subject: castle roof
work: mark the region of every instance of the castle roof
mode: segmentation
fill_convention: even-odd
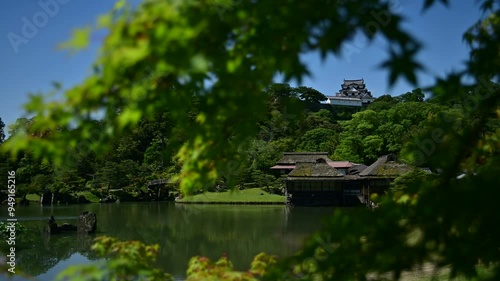
[[[362,78],[360,79],[353,79],[355,80],[344,79],[343,85],[344,83],[344,85],[348,85],[355,84],[360,85],[364,84],[364,79]]]

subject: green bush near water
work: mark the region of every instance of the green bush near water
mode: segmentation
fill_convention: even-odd
[[[39,196],[41,195],[35,194],[27,194],[26,197],[27,200],[30,201],[35,202],[39,202],[41,197]]]

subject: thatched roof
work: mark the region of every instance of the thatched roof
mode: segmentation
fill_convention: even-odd
[[[355,165],[349,168],[347,174],[350,175],[358,175],[365,170],[368,166],[367,166],[363,164],[357,164],[359,165]]]
[[[317,163],[296,163],[295,169],[291,171],[288,175],[289,178],[302,177],[313,178],[322,177],[320,178],[339,177],[344,176],[337,170],[329,165],[325,162],[321,161]]]
[[[327,152],[285,152],[282,158],[274,166],[269,169],[278,170],[293,170],[296,163],[311,163],[324,162],[333,168],[340,169],[348,169],[356,165],[349,161],[334,161],[329,158]]]
[[[318,159],[322,159],[326,161],[327,162],[333,162],[328,156],[328,152],[284,152],[283,156],[277,163],[277,165],[295,165],[295,164],[300,162],[305,163],[313,163],[317,162]]]
[[[374,163],[362,171],[359,175],[364,177],[368,176],[377,177],[396,177],[407,172],[411,170],[411,167],[403,163],[397,162],[396,158],[393,154],[389,154],[381,157],[377,159]]]

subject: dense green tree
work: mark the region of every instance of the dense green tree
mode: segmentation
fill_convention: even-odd
[[[0,150],[0,172],[2,176],[3,180],[4,178],[6,182],[7,181],[6,179],[9,171],[16,170],[16,167],[13,162],[11,158],[5,152],[1,152]]]
[[[271,142],[270,141],[270,145],[274,148],[274,150],[280,153],[285,152],[291,152],[296,150],[296,142],[293,138],[289,137],[284,137]]]
[[[0,144],[4,142],[5,138],[5,133],[4,131],[5,125],[1,118],[0,119]]]
[[[52,183],[54,171],[52,164],[48,161],[35,158],[31,152],[25,152],[23,156],[16,165],[7,167],[7,170],[13,170],[13,167],[18,167],[15,169],[16,175],[16,190],[17,195],[22,197],[30,193],[41,195],[44,192],[48,191]]]
[[[336,148],[332,158],[336,160],[345,161],[350,161],[356,163],[360,163],[360,164],[364,163],[365,159],[363,156],[364,150],[363,139],[359,136],[341,136],[339,144]]]
[[[162,141],[157,139],[156,138],[146,150],[144,154],[144,164],[146,164],[150,170],[154,172],[158,172],[164,169],[164,154],[162,150]]]
[[[121,160],[127,160],[125,159],[136,161],[142,161],[144,152],[139,150],[139,143],[134,137],[130,135],[126,135],[119,139],[118,143],[116,148],[110,156],[109,154],[111,160],[118,162]]]
[[[266,174],[259,170],[252,170],[251,173],[251,177],[253,182],[257,184],[257,185],[265,188],[265,189],[272,185],[276,180],[276,178],[272,175]]]
[[[85,153],[83,152],[79,153],[77,161],[75,165],[76,174],[80,177],[84,179],[90,180],[93,179],[96,172],[97,158],[97,157],[94,152],[90,151]]]
[[[3,151],[0,150],[0,172],[2,176],[2,179],[5,179],[4,181],[6,181],[6,176],[8,175],[8,170],[9,172],[12,168],[9,162],[9,158],[7,154]],[[0,146],[1,146],[5,139],[5,133],[4,131],[5,125],[0,117]],[[2,198],[3,200],[3,195]]]
[[[55,170],[53,178],[55,184],[52,185],[50,191],[56,193],[60,193],[67,194],[76,192],[81,191],[85,189],[85,182],[86,184],[85,178],[80,176],[75,166],[71,166],[67,167],[60,167]]]
[[[107,161],[103,167],[99,170],[98,179],[104,185],[109,189],[117,189],[125,187],[130,185],[139,175],[141,170],[137,162],[129,159],[117,163],[111,161]]]
[[[273,146],[270,143],[260,140],[253,141],[248,150],[249,155],[248,159],[251,164],[252,170],[259,170],[262,172],[266,173],[270,172],[268,168],[272,167],[281,156],[283,151],[279,151]]]
[[[295,88],[286,83],[275,83],[270,85],[267,89],[267,93],[273,103],[279,102],[286,99],[294,97],[296,97],[296,93]]]
[[[386,94],[379,97],[374,100],[368,107],[369,111],[370,110],[376,111],[387,110],[394,106],[394,105],[398,103],[398,100],[390,95]]]
[[[379,135],[372,135],[365,137],[363,140],[363,145],[364,149],[363,151],[364,159],[368,159],[370,160],[378,158],[381,155],[383,155],[384,141]],[[367,163],[371,163],[369,162],[364,162]]]
[[[26,190],[25,189],[23,193],[19,195],[24,196],[28,194],[36,194],[41,195],[45,192],[49,191],[54,183],[54,179],[53,175],[49,174],[38,174],[33,177],[32,177],[31,181]]]
[[[16,179],[19,183],[23,183],[27,184],[31,183],[31,179],[35,177],[36,175],[40,174],[44,175],[48,175],[53,173],[53,168],[52,163],[46,160],[37,159],[30,153],[24,153],[24,156],[20,159],[17,171],[16,172]]]
[[[304,118],[299,126],[300,134],[301,136],[305,132],[314,128],[320,128],[329,129],[338,132],[340,129],[340,127],[335,119],[334,115],[329,111],[325,109],[321,109],[317,112],[307,112]]]
[[[308,131],[301,137],[298,148],[303,151],[308,151],[312,152],[319,151],[325,151],[331,153],[334,151],[336,142],[336,135],[334,131],[329,129],[321,128],[317,128]]]
[[[327,100],[326,96],[317,90],[310,87],[302,86],[298,86],[295,91],[297,92],[299,98],[307,102],[315,103],[319,103],[323,101]]]
[[[33,118],[28,119],[23,117],[24,118],[20,118],[16,119],[15,123],[12,124],[8,126],[8,132],[10,136],[16,135],[22,131],[29,131],[30,125],[33,121]]]
[[[341,122],[344,131],[340,134],[341,141],[338,149],[340,151],[335,153],[335,157],[351,157],[345,160],[360,160],[365,163],[370,164],[381,155],[391,153],[399,153],[408,141],[410,141],[427,125],[426,120],[432,116],[432,114],[444,113],[447,109],[434,103],[416,102],[400,102],[385,110],[375,111],[368,109],[354,114],[351,120]]]
[[[399,96],[395,97],[396,100],[400,102],[423,102],[425,97],[425,95],[422,90],[423,89],[418,88],[416,89],[415,89],[410,92],[408,92]]]
[[[364,110],[364,107],[344,106],[336,105],[332,105],[331,107],[334,115],[335,120],[341,121],[342,120],[349,120],[353,117],[351,116],[356,113]]]
[[[295,116],[291,119],[286,117],[287,115],[278,110],[272,110],[269,115],[269,119],[263,122],[260,127],[260,130],[258,134],[259,138],[267,141],[271,141],[288,136],[292,131],[295,126],[291,123],[294,123],[294,119],[299,119],[300,117]]]

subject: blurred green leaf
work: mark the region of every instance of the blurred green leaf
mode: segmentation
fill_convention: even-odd
[[[73,30],[71,39],[59,45],[59,48],[64,49],[68,49],[73,53],[82,49],[87,48],[90,42],[90,38],[92,30],[90,26],[87,27],[81,28],[80,28]]]

